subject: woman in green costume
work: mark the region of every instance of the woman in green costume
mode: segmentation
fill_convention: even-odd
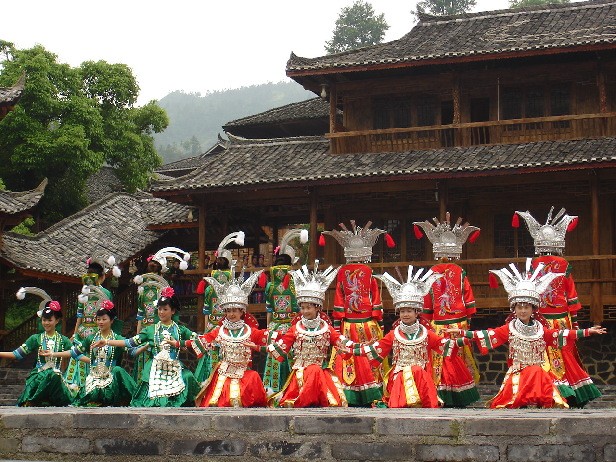
[[[17,406],[65,406],[71,403],[73,399],[73,395],[69,389],[60,368],[61,359],[42,356],[41,352],[45,350],[56,352],[65,351],[71,349],[71,342],[67,337],[55,331],[62,316],[60,304],[56,301],[52,301],[48,294],[40,289],[33,287],[25,287],[18,290],[17,297],[22,300],[27,292],[42,296],[41,309],[38,313],[40,317],[44,332],[32,335],[18,348],[12,352],[0,352],[0,358],[21,359],[31,352],[38,351],[36,365],[26,379],[26,386],[24,391],[17,401]]]
[[[165,340],[173,340],[180,343],[180,347],[184,347],[187,340],[197,338],[196,334],[184,326],[177,324],[172,317],[180,310],[180,304],[172,289],[169,287],[162,290],[160,298],[157,303],[159,322],[144,329],[137,336],[124,340],[98,340],[90,345],[92,349],[107,345],[118,347],[124,346],[132,348],[148,345],[154,357],[144,367],[141,380],[130,404],[134,407],[169,407],[194,406],[194,400],[200,388],[192,373],[184,368],[178,357],[180,349],[170,345]]]
[[[169,287],[169,283],[162,277],[162,273],[167,272],[167,258],[172,258],[180,261],[180,269],[185,270],[188,266],[187,262],[190,258],[190,254],[176,247],[165,247],[148,258],[147,271],[145,274],[135,276],[133,280],[138,286],[137,328],[135,333],[139,334],[143,329],[156,324],[159,320],[157,314],[156,302],[160,296],[161,291],[166,287]],[[152,359],[152,353],[146,348],[142,353],[136,357],[132,375],[135,382],[139,383],[143,369],[146,363]],[[130,353],[135,356],[135,350]]]
[[[296,228],[286,232],[282,238],[280,246],[276,249],[278,254],[269,272],[270,279],[265,288],[265,295],[267,318],[267,326],[269,334],[267,343],[271,343],[271,339],[275,331],[278,338],[284,336],[292,325],[292,321],[299,311],[293,280],[290,276],[291,265],[297,263],[299,259],[296,255],[296,249],[290,244],[298,239],[300,244],[305,244],[308,240],[308,230]],[[267,393],[271,395],[280,391],[285,384],[289,375],[293,359],[290,353],[284,361],[277,361],[272,355],[267,355],[264,368],[263,383]]]
[[[49,351],[41,353],[41,355],[64,358],[72,357],[77,360],[90,364],[90,370],[85,382],[73,404],[77,406],[97,407],[102,406],[128,406],[136,389],[136,382],[120,365],[124,348],[106,345],[93,349],[92,344],[98,341],[117,340],[124,341],[123,337],[112,330],[112,324],[116,316],[116,311],[112,302],[104,301],[101,308],[96,314],[97,332],[87,337],[80,345],[72,347],[70,351],[65,351],[57,353]]]
[[[87,260],[88,267],[87,272],[82,278],[84,285],[81,293],[78,298],[77,319],[74,334],[71,339],[75,346],[79,346],[83,340],[97,331],[96,322],[96,314],[105,300],[112,300],[112,294],[102,286],[106,276],[106,265],[113,268],[114,276],[119,277],[121,273],[119,269],[115,264],[115,259],[112,255],[106,260],[98,255]],[[76,392],[85,385],[85,379],[89,372],[89,364],[71,358],[66,371],[66,379],[72,389]]]

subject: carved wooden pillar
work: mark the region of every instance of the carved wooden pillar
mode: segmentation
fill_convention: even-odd
[[[438,181],[437,185],[439,208],[439,218],[442,222],[445,220],[447,211],[448,203],[448,187],[447,180],[443,179]]]
[[[592,251],[593,255],[600,255],[600,221],[599,216],[600,212],[599,203],[599,180],[597,171],[593,170],[590,177],[591,199],[592,231],[591,235],[592,243]],[[592,271],[591,296],[590,317],[592,322],[596,324],[600,324],[604,318],[601,289],[601,284],[599,280],[601,277],[601,260],[592,260]]]
[[[198,221],[199,225],[198,246],[198,268],[201,272],[199,274],[199,278],[203,277],[203,271],[205,271],[206,234],[206,199],[204,195],[200,204],[198,207],[199,214]],[[197,294],[197,320],[196,324],[197,328],[197,332],[202,333],[205,328],[205,318],[202,314],[201,309],[204,303],[204,294]]]

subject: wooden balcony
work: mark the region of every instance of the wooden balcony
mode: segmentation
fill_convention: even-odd
[[[518,144],[541,141],[549,141],[616,136],[616,113],[601,113],[520,119],[454,124],[449,125],[416,127],[328,133],[326,137],[331,139],[331,150],[333,154],[384,152],[399,152],[413,150],[422,150],[485,145]]]

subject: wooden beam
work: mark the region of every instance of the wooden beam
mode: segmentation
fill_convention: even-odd
[[[337,93],[335,84],[331,83],[329,87],[329,121],[330,125],[329,132],[332,133],[336,132],[337,98]]]

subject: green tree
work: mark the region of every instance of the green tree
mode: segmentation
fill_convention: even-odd
[[[0,124],[0,175],[10,190],[24,190],[33,188],[46,176],[50,181],[40,206],[46,221],[56,221],[79,210],[87,204],[86,180],[105,164],[110,165],[129,192],[145,187],[153,169],[161,163],[160,156],[155,152],[152,134],[164,130],[168,124],[167,114],[153,101],[142,107],[134,107],[139,88],[130,68],[123,64],[110,64],[104,61],[88,61],[75,68],[57,61],[57,56],[39,45],[29,49],[16,49],[9,42],[0,42],[1,86],[10,86],[25,70],[27,83],[21,101]]]
[[[519,8],[538,5],[555,4],[566,4],[570,3],[570,0],[509,0],[510,8]]]
[[[476,6],[476,0],[422,0],[417,3],[415,14],[419,15],[427,13],[434,15],[452,15],[464,13],[469,11]]]
[[[362,0],[356,0],[351,7],[343,7],[336,21],[332,39],[326,43],[325,49],[329,53],[335,53],[357,48],[381,43],[389,26],[385,20],[384,14],[376,15],[371,4]]]

